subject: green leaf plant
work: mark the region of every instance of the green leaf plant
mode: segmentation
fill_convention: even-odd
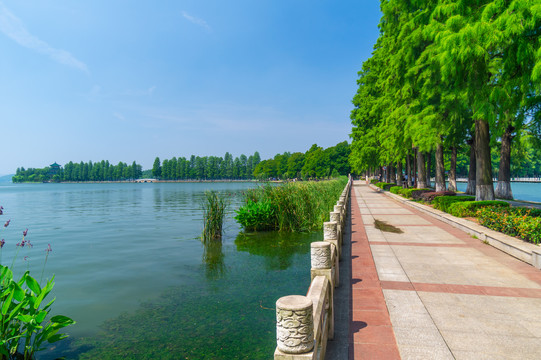
[[[64,339],[68,335],[59,333],[60,329],[75,323],[71,318],[62,315],[50,316],[51,307],[55,299],[46,302],[47,295],[51,292],[54,286],[54,276],[42,287],[38,281],[31,276],[28,270],[16,281],[12,268],[0,264],[0,360],[22,359],[26,360],[35,359],[35,353],[46,348],[45,343],[52,343]],[[25,239],[28,230],[24,230],[23,239],[18,245],[18,250],[26,245],[31,247],[30,242]],[[0,242],[0,252],[5,243],[3,238]],[[51,250],[50,244],[46,250],[47,256]],[[9,220],[4,227],[5,229],[9,224]]]

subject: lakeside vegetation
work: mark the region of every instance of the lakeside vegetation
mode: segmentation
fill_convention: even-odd
[[[246,190],[244,194],[244,206],[240,207],[235,218],[247,231],[273,230],[299,232],[316,230],[321,229],[329,214],[347,183],[347,177],[343,176],[338,179],[318,182],[289,182],[279,186],[266,185],[253,189]]]
[[[485,0],[467,3],[459,1],[413,2],[401,0],[381,1],[380,34],[371,57],[365,61],[359,74],[357,95],[353,98],[354,109],[351,114],[353,127],[351,164],[354,172],[383,173],[385,168],[385,182],[402,185],[402,173],[408,174],[407,185],[426,189],[428,175],[433,166],[437,191],[445,190],[445,172],[448,171],[449,189],[456,190],[456,175],[468,173],[469,179],[467,193],[475,195],[477,200],[491,200],[496,197],[511,199],[510,176],[532,176],[541,174],[539,161],[541,153],[541,53],[541,6],[538,1],[507,1]],[[498,184],[494,191],[493,171],[498,171]]]

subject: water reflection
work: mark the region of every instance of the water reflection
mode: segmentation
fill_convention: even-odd
[[[203,253],[203,262],[205,266],[205,274],[207,279],[212,280],[216,280],[221,278],[225,275],[226,271],[226,267],[224,261],[225,256],[223,252],[222,243],[222,239],[207,239],[203,241],[204,248]]]
[[[322,239],[321,233],[303,234],[294,233],[272,232],[244,233],[240,232],[236,239],[235,244],[238,251],[248,252],[250,254],[264,257],[265,266],[267,270],[285,270],[292,266],[292,262],[296,254],[305,254],[309,252],[310,248],[310,242]]]

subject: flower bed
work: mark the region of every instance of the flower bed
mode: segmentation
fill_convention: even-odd
[[[478,219],[480,224],[493,230],[537,244],[541,241],[541,209],[531,209],[519,207],[513,208],[504,208],[492,206],[488,206],[477,210],[475,215]]]

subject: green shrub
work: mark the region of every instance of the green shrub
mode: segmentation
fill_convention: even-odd
[[[377,182],[375,185],[380,188],[384,190],[388,190],[392,187],[397,185],[393,183],[380,182]]]
[[[375,184],[379,182],[379,180],[377,179],[371,179],[370,182],[370,184]]]
[[[448,212],[452,215],[460,217],[475,216],[478,209],[489,206],[496,207],[508,207],[511,205],[504,201],[493,200],[489,201],[468,201],[456,202],[450,205]]]
[[[402,196],[407,197],[406,194],[406,192],[410,189],[408,188],[400,188],[397,192],[398,194]]]
[[[456,202],[467,201],[474,201],[476,197],[472,196],[442,196],[440,197],[436,197],[432,202],[432,206],[433,204],[434,208],[445,212],[449,212],[449,206],[454,203]]]
[[[403,189],[401,186],[394,186],[390,188],[389,191],[394,194],[399,194],[399,191]]]
[[[268,201],[254,202],[249,199],[245,206],[241,207],[237,212],[237,216],[235,216],[235,220],[244,227],[247,231],[258,231],[274,229],[276,226],[276,214],[275,207]]]
[[[402,191],[403,196],[407,198],[411,198],[414,196],[412,195],[414,192],[418,192],[422,193],[425,192],[432,191],[432,189],[426,188],[421,189],[413,188],[407,188]]]
[[[515,236],[527,241],[537,244],[541,242],[541,218],[539,209],[531,209],[519,207],[517,208],[505,208],[489,206],[477,210],[476,214],[480,224],[493,230],[501,232],[511,236]]]

